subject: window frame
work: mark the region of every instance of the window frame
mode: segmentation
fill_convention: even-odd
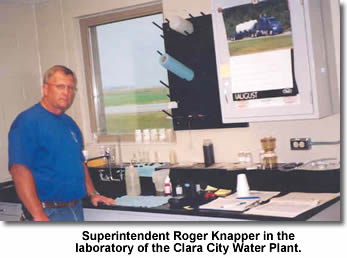
[[[112,23],[145,16],[163,13],[162,1],[154,1],[149,3],[118,9],[114,11],[82,18],[79,21],[81,37],[82,51],[84,63],[85,80],[87,93],[91,132],[95,137],[98,142],[124,141],[129,142],[134,142],[135,138],[134,134],[107,134],[106,129],[106,119],[103,107],[103,95],[98,93],[102,92],[101,73],[98,51],[94,51],[97,47],[96,26]],[[100,124],[104,124],[104,127],[100,128]],[[101,109],[98,113],[97,109]]]

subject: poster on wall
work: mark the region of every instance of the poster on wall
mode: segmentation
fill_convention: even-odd
[[[230,75],[233,100],[236,101],[251,100],[287,96],[294,96],[298,94],[298,90],[296,86],[293,63],[293,46],[291,29],[290,14],[287,0],[258,0],[247,4],[230,7],[222,10],[227,39],[230,58]]]

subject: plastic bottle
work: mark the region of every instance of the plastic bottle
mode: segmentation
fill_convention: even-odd
[[[141,194],[141,190],[139,174],[132,164],[131,164],[126,171],[125,174],[126,191],[128,196],[138,196]]]
[[[172,190],[171,185],[170,179],[168,175],[165,179],[164,186],[164,191],[165,195],[171,195]]]
[[[176,187],[176,195],[178,196],[182,196],[183,194],[183,190],[182,186],[178,185]]]

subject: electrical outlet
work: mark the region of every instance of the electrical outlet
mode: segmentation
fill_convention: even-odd
[[[307,150],[311,149],[312,145],[311,140],[310,138],[291,138],[290,141],[290,146],[291,150]]]

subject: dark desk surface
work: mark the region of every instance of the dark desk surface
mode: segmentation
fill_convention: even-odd
[[[20,201],[15,190],[14,184],[13,181],[10,181],[6,182],[0,183],[0,202],[7,202],[16,203],[20,203]]]
[[[169,203],[158,207],[150,208],[120,206],[114,205],[116,206],[99,205],[98,207],[94,207],[88,200],[84,200],[84,208],[88,208],[104,210],[128,211],[137,212],[145,212],[161,214],[165,214],[186,215],[194,216],[211,217],[222,218],[239,219],[246,220],[269,221],[305,221],[327,208],[340,200],[340,196],[326,203],[316,207],[293,218],[266,216],[244,214],[241,212],[229,211],[225,211],[217,210],[219,211],[209,210],[201,210],[197,208],[192,210],[180,209],[171,209]]]
[[[137,212],[145,212],[161,214],[165,214],[186,215],[207,217],[226,218],[240,219],[249,220],[272,221],[304,221],[308,219],[322,211],[340,200],[340,196],[330,201],[313,209],[303,213],[294,218],[273,217],[269,216],[249,215],[242,214],[241,212],[225,211],[202,210],[196,209],[191,210],[179,209],[171,209],[168,204],[153,208],[130,207],[122,206],[113,206],[99,205],[98,207],[94,207],[87,198],[83,202],[85,208],[90,208],[104,210],[115,210]],[[21,203],[16,193],[13,182],[9,180],[9,182],[0,183],[0,202],[4,202]]]

